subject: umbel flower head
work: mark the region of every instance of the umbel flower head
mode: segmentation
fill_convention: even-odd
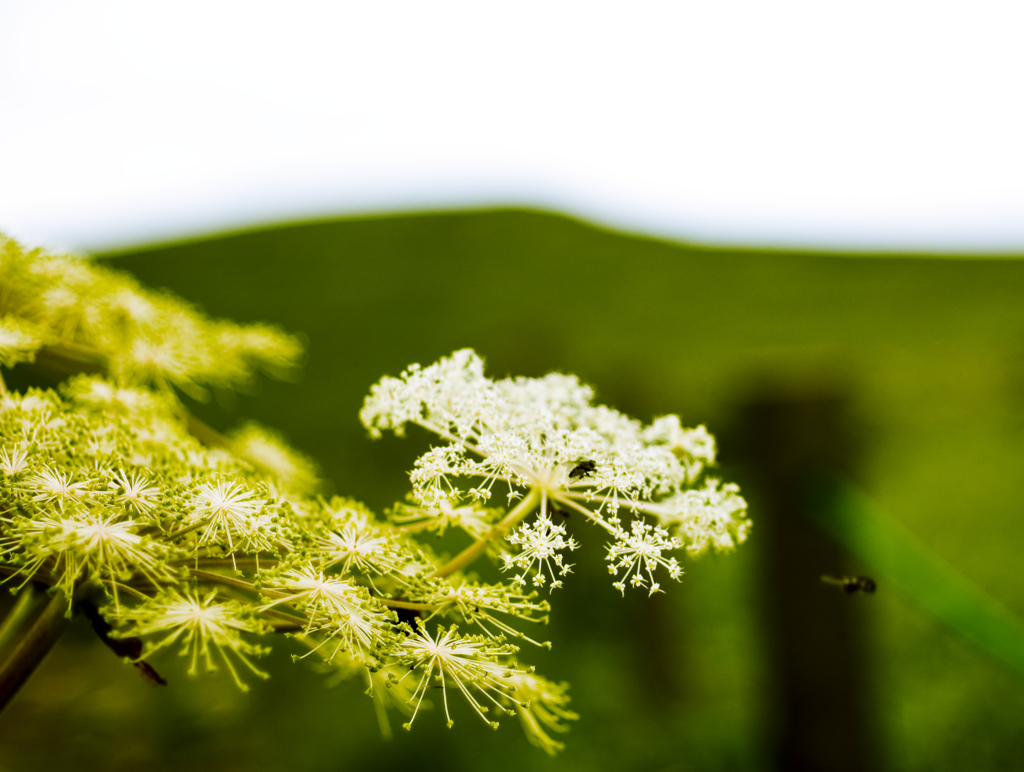
[[[256,667],[249,657],[265,653],[268,649],[251,643],[242,637],[242,633],[259,633],[263,625],[251,610],[236,602],[217,602],[215,591],[203,596],[195,592],[179,592],[172,590],[143,604],[127,610],[114,611],[114,615],[124,626],[121,632],[122,637],[137,635],[153,635],[162,636],[149,652],[177,643],[181,644],[180,654],[190,661],[189,673],[196,676],[201,662],[208,671],[217,670],[216,652],[240,688],[244,690],[249,688],[240,678],[232,656],[256,675],[264,679],[268,675]]]
[[[715,494],[717,483],[707,483],[695,493],[704,470],[715,462],[715,443],[704,426],[686,430],[677,416],[663,416],[647,426],[606,406],[594,404],[592,390],[570,375],[492,380],[484,375],[481,357],[466,348],[428,367],[412,365],[397,378],[385,377],[372,388],[360,416],[373,437],[387,430],[403,435],[407,424],[418,424],[447,442],[420,456],[411,475],[414,497],[425,506],[454,508],[460,502],[489,501],[496,492],[516,505],[494,529],[504,534],[519,526],[507,539],[522,550],[504,558],[505,568],[532,573],[532,582],[557,587],[568,568],[561,551],[575,549],[575,541],[564,539],[551,517],[552,511],[579,512],[613,538],[607,556],[611,573],[624,575],[615,583],[660,590],[653,571],[663,567],[673,580],[683,573],[677,559],[663,553],[685,547],[694,555],[713,545],[721,550],[743,541],[747,533],[746,506],[732,485]],[[532,512],[539,512],[534,525],[523,522]],[[634,519],[628,530],[621,520],[624,513]]]
[[[493,708],[504,714],[515,715],[515,709],[506,706],[510,702],[519,708],[520,704],[515,697],[515,687],[508,681],[519,671],[501,661],[515,652],[515,647],[497,644],[484,637],[459,635],[455,625],[446,630],[439,626],[434,636],[423,626],[406,639],[403,663],[411,666],[410,674],[419,675],[413,695],[415,709],[411,719],[403,726],[410,730],[428,686],[435,679],[440,682],[448,727],[454,724],[448,709],[447,682],[451,681],[469,702],[475,712],[493,728],[498,728],[498,722],[487,718],[487,713]]]
[[[275,634],[299,650],[296,661],[317,662],[337,679],[362,682],[387,735],[391,708],[404,715],[409,729],[428,701],[441,701],[450,727],[449,697],[461,696],[475,715],[495,728],[499,716],[516,714],[530,741],[552,754],[572,719],[567,686],[546,680],[521,660],[517,643],[551,647],[536,631],[552,610],[537,591],[559,587],[572,568],[569,555],[580,546],[567,532],[565,514],[591,521],[610,539],[605,553],[615,586],[660,591],[662,576],[680,578],[679,553],[731,548],[748,535],[745,505],[735,486],[704,477],[715,458],[714,440],[703,427],[687,430],[676,416],[661,417],[648,426],[593,401],[593,391],[570,375],[490,380],[477,354],[465,349],[426,368],[416,366],[373,387],[360,415],[373,436],[419,424],[442,440],[417,460],[410,474],[412,491],[382,519],[354,499],[317,497],[316,466],[272,431],[250,424],[225,437],[190,416],[177,392],[203,397],[206,388],[245,387],[258,370],[284,374],[301,354],[296,340],[265,325],[243,327],[207,318],[178,298],[142,289],[133,280],[88,260],[27,250],[0,236],[0,367],[46,365],[62,373],[85,369],[55,389],[9,392],[0,376],[0,584],[46,586],[58,615],[98,607],[104,643],[151,674],[167,649],[178,649],[193,676],[224,668],[240,689],[266,675],[255,663]],[[469,571],[479,558],[490,558],[507,571],[502,581],[486,584]],[[430,544],[441,533],[466,545],[452,557],[438,555]]]
[[[549,754],[553,755],[564,748],[564,743],[551,738],[550,732],[563,733],[568,731],[569,726],[566,722],[576,720],[580,717],[568,708],[568,683],[555,684],[542,677],[530,672],[516,671],[504,679],[517,695],[519,708],[518,713],[521,723],[529,741]]]
[[[508,541],[521,549],[516,553],[507,553],[503,555],[503,570],[518,569],[524,571],[513,579],[518,586],[526,583],[525,575],[530,575],[532,568],[532,581],[535,586],[543,586],[550,576],[549,588],[554,589],[563,586],[560,577],[570,573],[571,565],[564,563],[562,550],[576,550],[578,545],[571,537],[565,538],[565,527],[552,521],[547,513],[542,513],[531,523],[525,523],[508,537]]]

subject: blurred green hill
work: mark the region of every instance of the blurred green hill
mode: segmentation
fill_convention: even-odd
[[[699,248],[613,233],[565,217],[529,211],[501,210],[332,220],[280,226],[110,254],[111,262],[152,286],[169,288],[215,315],[243,321],[270,321],[308,336],[308,363],[299,384],[265,383],[257,395],[218,395],[217,404],[195,406],[199,416],[222,429],[249,418],[280,428],[297,447],[318,459],[335,490],[382,509],[405,494],[407,469],[428,438],[368,440],[356,417],[364,394],[379,377],[470,345],[487,358],[491,376],[571,371],[596,387],[599,399],[643,419],[675,411],[689,424],[705,423],[719,439],[723,477],[747,479],[737,448],[741,407],[762,397],[839,394],[848,401],[860,486],[929,550],[1013,612],[1024,616],[1024,584],[1019,580],[1024,520],[1024,261],[887,256],[858,257]],[[603,572],[594,532],[572,524],[587,547],[575,580],[553,598],[552,652],[529,656],[548,676],[573,682],[574,708],[583,715],[563,755],[551,761],[525,743],[510,720],[495,734],[461,714],[450,732],[431,714],[387,744],[378,738],[370,702],[353,683],[325,691],[320,677],[288,662],[281,641],[272,680],[237,696],[226,681],[189,682],[172,656],[162,661],[173,683],[165,692],[150,690],[80,630],[57,650],[0,723],[0,769],[35,769],[76,760],[76,768],[180,768],[254,770],[393,769],[725,770],[772,769],[768,740],[774,707],[759,579],[758,490],[749,488],[755,529],[751,541],[734,555],[689,561],[682,585],[657,598],[618,597]],[[875,597],[855,600],[869,650],[871,714],[885,770],[1007,770],[1024,765],[1024,682],[962,641],[883,585]],[[47,743],[55,731],[64,739],[59,749]]]

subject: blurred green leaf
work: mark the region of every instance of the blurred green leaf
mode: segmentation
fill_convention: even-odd
[[[981,590],[926,547],[912,534],[878,508],[867,495],[853,485],[837,479],[824,481],[815,493],[815,505],[807,510],[814,521],[868,567],[881,593],[891,587],[984,652],[1024,677],[1024,621]]]

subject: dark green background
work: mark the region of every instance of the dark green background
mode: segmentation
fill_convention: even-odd
[[[273,322],[308,337],[308,362],[299,384],[264,383],[258,395],[227,396],[196,411],[223,429],[249,417],[282,429],[297,447],[318,459],[337,492],[361,498],[379,510],[404,495],[411,461],[428,444],[425,435],[369,441],[356,418],[363,396],[379,377],[471,345],[484,356],[492,376],[570,371],[596,386],[600,400],[643,419],[675,411],[689,424],[705,423],[720,440],[723,477],[744,481],[747,474],[734,450],[741,406],[768,395],[842,394],[850,403],[860,484],[885,512],[949,565],[1018,615],[1024,614],[1021,549],[1024,541],[1024,261],[885,256],[864,257],[705,249],[616,234],[559,216],[525,211],[492,211],[326,221],[266,229],[117,254],[112,262],[155,287],[168,287],[218,317]],[[581,550],[578,572],[553,599],[552,652],[527,653],[546,675],[572,682],[573,707],[583,715],[554,761],[528,745],[511,719],[496,734],[459,707],[454,730],[445,730],[437,711],[420,715],[413,733],[381,741],[369,699],[351,682],[330,690],[306,665],[292,666],[283,639],[269,665],[275,676],[243,696],[223,677],[190,681],[172,653],[157,660],[172,683],[166,690],[147,686],[79,624],[59,646],[0,720],[0,770],[47,768],[285,770],[384,769],[769,770],[777,691],[768,665],[756,489],[747,486],[755,526],[750,542],[733,555],[687,560],[684,582],[652,600],[636,593],[621,599],[603,569],[599,534],[571,520]],[[871,720],[884,770],[1024,770],[1024,682],[883,585],[875,597],[836,595],[837,602],[854,602],[870,665]]]

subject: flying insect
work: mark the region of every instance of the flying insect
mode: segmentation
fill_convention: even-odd
[[[868,577],[859,576],[836,578],[826,575],[820,578],[825,583],[840,587],[847,593],[863,592],[867,594],[872,594],[877,590],[877,585],[875,581]]]

